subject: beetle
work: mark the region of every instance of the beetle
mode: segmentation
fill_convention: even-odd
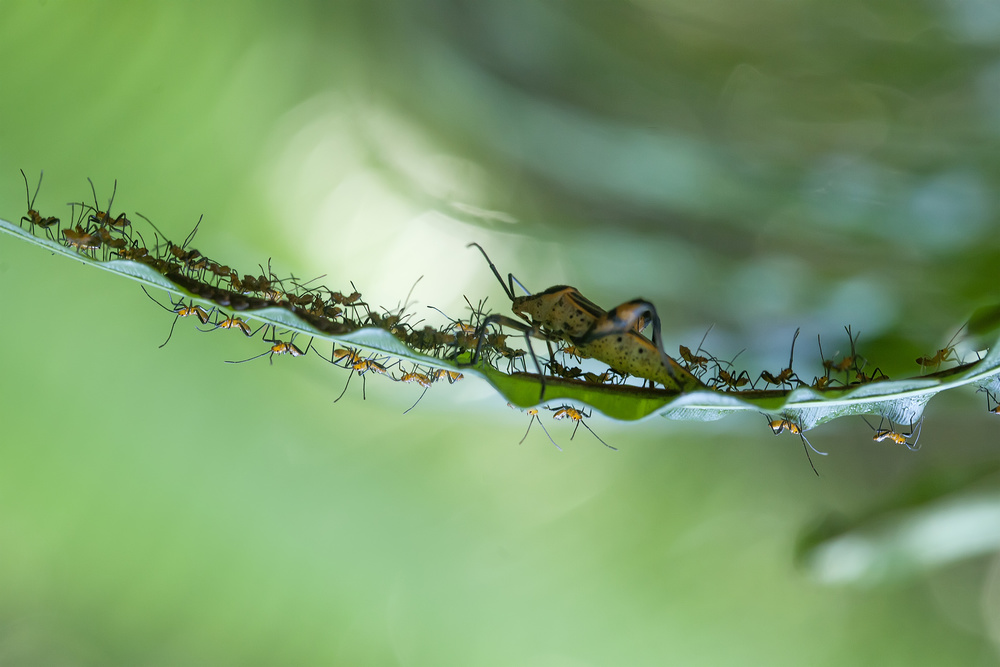
[[[484,249],[478,243],[470,243],[467,247],[476,247],[481,252],[512,303],[511,309],[523,322],[501,314],[493,314],[484,319],[477,332],[478,344],[471,364],[478,360],[490,324],[506,326],[524,333],[526,338],[533,336],[547,341],[562,340],[574,347],[577,352],[605,363],[617,372],[633,375],[664,386],[666,390],[681,393],[705,387],[703,383],[664,351],[660,319],[653,304],[643,299],[634,299],[607,311],[592,302],[572,286],[556,285],[536,294],[514,296],[514,276],[510,273],[506,284]],[[651,322],[653,329],[652,342],[640,332]],[[541,376],[541,366],[529,343],[528,350]],[[544,397],[544,378],[541,391]]]

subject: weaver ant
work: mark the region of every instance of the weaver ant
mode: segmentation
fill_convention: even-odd
[[[755,383],[753,383],[748,371],[744,370],[734,376],[732,373],[722,368],[721,364],[716,361],[717,369],[717,375],[710,380],[714,387],[723,386],[728,390],[738,390],[750,382],[752,389]],[[728,367],[732,368],[735,361],[744,350],[740,350],[729,362],[724,362]]]
[[[486,317],[479,327],[477,347],[471,361],[473,366],[479,359],[489,326],[493,324],[509,327],[524,333],[528,349],[540,377],[541,391],[540,398],[544,397],[545,383],[541,365],[530,344],[530,337],[542,338],[550,346],[552,340],[564,340],[582,354],[606,363],[614,370],[661,384],[669,391],[681,392],[703,387],[701,381],[665,353],[661,333],[661,321],[653,304],[641,299],[631,300],[607,312],[587,299],[575,288],[563,285],[555,286],[536,294],[519,297],[514,295],[514,275],[509,273],[506,283],[483,248],[476,242],[466,247],[476,247],[484,257],[512,304],[512,310],[523,322],[497,313]],[[653,324],[653,340],[646,339],[640,332],[649,321]]]
[[[99,236],[83,228],[81,225],[77,224],[75,228],[63,229],[62,232],[68,246],[84,251],[91,250],[95,250],[101,247],[102,243]]]
[[[716,357],[706,356],[700,356],[692,353],[688,347],[681,345],[679,347],[679,353],[684,362],[686,362],[686,368],[700,378],[707,369],[709,362],[717,362]],[[703,352],[702,346],[714,326],[714,323],[706,332],[700,342],[696,352]]]
[[[444,369],[439,369],[434,372],[432,377],[436,381],[446,379],[450,385],[464,378],[463,374],[459,372],[451,371]]]
[[[796,340],[800,332],[800,328],[797,328],[793,337],[790,355],[789,365],[785,368],[776,376],[767,371],[763,371],[760,375],[758,379],[763,379],[766,387],[767,384],[773,384],[777,386],[792,385],[791,380],[794,379],[800,386],[804,384],[793,371],[793,364],[794,348]]]
[[[876,442],[881,442],[887,439],[900,445],[905,445],[910,451],[916,451],[919,449],[918,442],[923,421],[923,417],[919,420],[915,434],[912,422],[910,423],[910,433],[905,434],[894,431],[891,419],[889,422],[889,429],[883,429],[882,426],[886,418],[883,416],[878,429],[876,429],[866,418],[862,417],[865,422],[875,433],[872,440]],[[909,438],[915,435],[914,439],[910,443]]]
[[[34,203],[41,186],[43,172],[40,172],[40,178],[33,197],[31,196],[26,176],[23,170],[20,170],[26,187],[26,199],[28,206],[28,210],[26,216],[21,217],[20,222],[28,221],[32,227],[32,233],[35,226],[40,227],[45,230],[47,235],[51,240],[56,240],[49,228],[53,225],[59,226],[60,219],[55,217],[42,217],[37,210],[34,209]]]
[[[231,361],[226,360],[226,363],[243,363],[268,355],[269,359],[269,363],[273,365],[273,356],[287,354],[293,357],[298,357],[307,355],[313,345],[314,339],[310,337],[310,340],[305,351],[300,350],[294,343],[294,339],[297,334],[293,333],[289,341],[283,341],[273,338],[261,337],[264,342],[274,343],[268,350],[258,355],[243,360]],[[268,324],[273,330],[271,335],[276,336],[276,327]]]
[[[158,348],[162,348],[169,342],[178,319],[182,317],[196,316],[203,324],[207,324],[216,307],[213,307],[211,311],[207,312],[200,306],[196,304],[185,305],[182,299],[176,302],[171,298],[172,308],[168,308],[161,303],[149,294],[145,287],[140,285],[147,297],[166,311],[175,314],[175,318],[170,328],[167,339]]]
[[[338,365],[338,361],[345,360],[351,370],[344,388],[341,393],[334,401],[334,403],[338,402],[346,392],[355,373],[362,377],[363,387],[363,400],[366,400],[366,385],[365,374],[370,371],[382,375],[386,375],[388,371],[388,367],[375,361],[373,357],[363,358],[358,354],[358,351],[351,348],[342,348],[337,350],[334,350],[331,363]]]
[[[254,331],[244,319],[234,316],[226,316],[223,320],[219,321],[209,329],[204,329],[198,328],[199,331],[208,332],[216,330],[220,328],[225,329],[238,329],[247,337],[252,337],[263,328],[270,325],[264,324]],[[225,315],[220,310],[219,313]]]
[[[550,441],[559,451],[563,451],[561,447],[556,443],[542,423],[538,413],[539,412],[537,408],[532,408],[527,410],[527,414],[530,415],[529,425],[524,435],[518,444],[521,445],[527,437],[534,422],[537,421]]]
[[[399,382],[410,383],[416,383],[424,389],[418,398],[411,407],[404,411],[404,415],[415,408],[430,387],[433,382],[432,377],[422,373],[417,372],[418,370],[415,366],[413,372],[405,373],[399,378]]]
[[[585,418],[590,418],[592,413],[579,410],[571,406],[562,406],[558,408],[546,408],[554,412],[553,418],[559,420],[568,418],[576,422],[570,440],[573,440],[578,429],[581,424],[597,438],[603,445],[617,452],[617,449],[603,441],[584,421]]]
[[[815,449],[804,435],[802,428],[796,423],[784,417],[777,419],[773,419],[768,415],[761,413],[766,419],[774,434],[778,435],[787,430],[788,432],[799,436],[803,444],[804,450],[811,467],[815,474],[820,476],[812,461],[809,453],[809,449],[820,455],[826,456],[828,453]]]
[[[938,368],[945,362],[951,360],[961,365],[962,361],[958,356],[952,344],[968,323],[966,321],[956,332],[949,341],[944,348],[940,349],[932,356],[926,356],[915,359],[921,368],[921,374],[928,367]]]

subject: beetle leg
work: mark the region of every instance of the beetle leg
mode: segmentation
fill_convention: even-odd
[[[471,361],[471,365],[475,365],[480,355],[483,343],[486,338],[489,325],[494,324],[509,327],[522,332],[525,337],[526,344],[539,376],[541,388],[539,401],[543,400],[545,391],[545,376],[539,361],[530,343],[531,336],[548,340],[537,327],[530,326],[524,323],[501,314],[494,314],[486,317],[478,329],[476,350]]]
[[[644,322],[652,321],[653,327],[653,342],[660,354],[662,362],[670,376],[679,386],[683,386],[676,374],[672,364],[673,360],[665,353],[662,339],[661,322],[654,305],[641,299],[637,299],[620,305],[610,311],[604,316],[597,320],[591,330],[580,339],[579,343],[585,344],[606,336],[632,332],[637,332],[637,327],[644,326]]]

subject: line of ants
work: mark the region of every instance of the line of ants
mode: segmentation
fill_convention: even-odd
[[[471,314],[467,320],[447,318],[450,324],[438,328],[411,321],[414,315],[405,313],[410,296],[398,310],[371,309],[352,282],[349,295],[315,283],[324,276],[303,282],[292,276],[279,279],[269,264],[257,274],[242,274],[192,247],[201,219],[179,245],[168,239],[151,220],[136,212],[152,229],[155,242],[151,248],[124,212],[112,213],[118,183],[103,211],[90,178],[94,204],[71,202],[69,222],[63,229],[59,217],[44,217],[35,207],[42,177],[32,195],[23,170],[28,212],[21,219],[33,234],[41,229],[47,237],[93,259],[134,261],[148,265],[188,292],[216,305],[207,310],[193,302],[171,301],[171,308],[156,302],[175,317],[163,346],[167,344],[180,317],[195,316],[207,330],[236,329],[249,338],[263,330],[268,350],[237,363],[274,355],[306,356],[311,350],[330,364],[351,370],[339,402],[355,374],[362,376],[364,397],[366,375],[376,374],[424,388],[413,409],[436,379],[453,382],[462,374],[432,368],[403,371],[400,361],[377,355],[365,357],[354,349],[333,347],[329,358],[321,356],[311,339],[303,352],[292,340],[279,340],[275,325],[263,324],[254,329],[243,318],[224,314],[220,307],[243,313],[270,307],[284,308],[325,334],[342,334],[367,326],[381,327],[418,352],[459,363],[505,365],[507,374],[529,373],[528,358],[541,384],[540,400],[544,397],[546,378],[597,385],[622,385],[639,380],[651,387],[659,383],[669,392],[708,390],[731,393],[808,388],[825,392],[889,379],[879,367],[867,373],[868,361],[857,352],[858,335],[845,326],[851,354],[828,360],[817,337],[823,373],[807,383],[793,370],[795,346],[800,330],[793,334],[788,365],[775,373],[765,370],[754,377],[746,370],[736,372],[734,364],[742,351],[729,360],[722,360],[703,349],[710,327],[694,352],[681,344],[677,360],[665,353],[659,318],[653,305],[639,298],[606,312],[570,286],[557,286],[532,295],[510,273],[506,283],[482,247],[475,243],[510,300],[517,319],[485,312],[485,298],[474,305],[465,298]],[[963,363],[952,346],[961,329],[944,348],[915,360],[923,372],[949,362]],[[875,438],[915,446],[920,430],[901,433],[891,428],[873,427]],[[568,405],[552,409],[555,418],[575,421],[573,434],[590,414]],[[775,434],[786,431],[801,436],[807,454],[812,447],[794,420],[767,420]],[[605,371],[585,370],[569,363],[591,358],[608,365]],[[525,336],[525,349],[510,348],[504,326]],[[530,337],[544,340],[549,356],[541,361],[530,344]],[[652,341],[641,333],[651,324],[653,328]],[[514,296],[515,283],[525,291],[526,296]],[[534,409],[528,429],[539,416]],[[398,366],[399,378],[390,370]]]

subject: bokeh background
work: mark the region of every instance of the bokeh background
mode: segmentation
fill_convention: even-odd
[[[372,304],[396,306],[418,278],[416,310],[431,304],[463,317],[463,294],[505,311],[504,296],[470,240],[532,289],[570,283],[605,307],[642,295],[660,306],[669,347],[694,346],[713,323],[706,349],[756,370],[784,368],[794,328],[802,326],[795,367],[807,380],[819,372],[818,333],[828,357],[847,355],[845,323],[861,333],[861,353],[893,377],[919,373],[913,359],[943,346],[976,307],[996,301],[1000,143],[1000,5],[982,0],[624,2],[196,3],[4,1],[0,9],[0,215],[15,221],[26,209],[19,170],[46,174],[37,206],[47,216],[90,196],[89,175],[103,203],[117,178],[116,210],[142,212],[179,240],[204,213],[196,247],[247,272],[260,263],[347,290],[353,280]],[[130,283],[6,237],[0,246],[0,665],[124,665],[323,664],[580,666],[587,665],[996,664],[1000,639],[996,425],[973,390],[950,391],[929,404],[919,454],[873,442],[863,421],[841,420],[810,432],[821,477],[813,477],[796,437],[774,437],[757,414],[710,423],[588,421],[618,453],[562,423],[547,424],[562,453],[537,432],[517,446],[528,420],[479,382],[435,387],[408,416],[419,389],[373,380],[362,402],[359,382],[334,406],[347,375],[311,359],[224,365],[261,352],[261,343],[179,322],[170,345],[158,350],[172,320]],[[807,548],[824,529],[862,535],[818,564]]]

